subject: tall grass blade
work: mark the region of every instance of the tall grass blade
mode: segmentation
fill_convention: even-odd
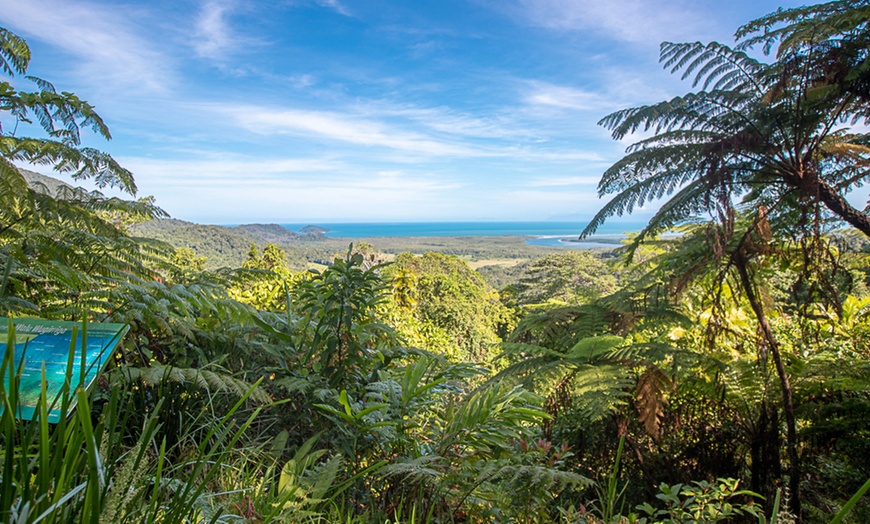
[[[839,524],[853,508],[864,494],[870,489],[870,478],[865,483],[847,502],[835,516],[831,521],[830,524]]]

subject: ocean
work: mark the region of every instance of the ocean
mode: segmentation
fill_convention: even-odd
[[[516,235],[533,237],[526,242],[535,245],[577,248],[613,247],[615,240],[622,239],[627,232],[639,231],[647,222],[622,220],[604,224],[593,236],[582,242],[566,242],[562,239],[576,240],[587,223],[584,222],[409,222],[375,223],[312,223],[330,230],[325,236],[339,238],[398,237],[429,236],[495,236]],[[297,224],[280,224],[294,232],[309,224],[299,223]]]

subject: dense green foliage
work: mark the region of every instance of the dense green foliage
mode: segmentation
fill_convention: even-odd
[[[539,304],[549,301],[567,304],[577,304],[586,303],[616,291],[618,282],[613,267],[604,263],[599,256],[589,252],[580,251],[549,255],[533,262],[527,266],[525,275],[521,277],[516,285],[519,304]]]
[[[867,117],[867,1],[843,0],[771,15],[742,29],[745,44],[779,44],[777,58],[769,65],[721,45],[664,45],[667,65],[696,75],[706,90],[661,105],[618,112],[604,120],[618,136],[648,125],[659,130],[605,174],[601,190],[618,192],[599,220],[663,193],[675,196],[622,254],[605,256],[586,252],[516,251],[512,257],[532,259],[501,274],[511,282],[497,291],[459,256],[476,256],[472,238],[425,254],[395,253],[393,244],[338,246],[311,230],[306,241],[275,225],[220,228],[175,222],[135,223],[163,213],[148,198],[130,202],[26,177],[12,162],[29,160],[135,192],[132,177],[106,155],[79,145],[79,127],[88,126],[107,138],[109,132],[88,104],[39,80],[37,93],[24,93],[0,82],[1,109],[24,125],[33,114],[45,139],[0,134],[0,313],[82,321],[118,320],[132,327],[113,363],[92,391],[63,391],[61,405],[79,404],[69,419],[49,425],[44,395],[32,423],[14,419],[20,378],[11,352],[14,334],[5,344],[0,422],[0,516],[7,522],[511,522],[534,523],[867,522],[870,458],[870,265],[866,234],[833,230],[828,212],[860,227],[862,212],[841,207],[836,198],[867,176],[866,136],[829,130],[831,108],[858,119]],[[25,72],[30,52],[22,39],[3,29],[0,33],[0,68],[8,75]],[[213,239],[209,253],[226,248],[228,269],[216,270],[184,236]],[[658,240],[656,231],[680,223],[680,235]],[[326,262],[320,270],[301,272],[310,261]],[[513,238],[493,249],[513,250]]]

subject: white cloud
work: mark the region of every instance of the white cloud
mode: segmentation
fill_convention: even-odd
[[[194,160],[167,160],[138,157],[119,157],[121,164],[132,171],[137,179],[163,187],[168,186],[184,186],[206,184],[217,184],[260,183],[272,180],[279,180],[288,175],[320,173],[346,169],[347,167],[344,163],[327,158],[283,158],[271,159],[253,158],[236,155],[210,155],[200,152]]]
[[[569,176],[565,177],[539,178],[531,180],[526,184],[530,187],[556,187],[582,185],[597,185],[600,179],[600,176]]]
[[[421,108],[411,107],[399,108],[377,106],[373,111],[383,115],[404,117],[437,132],[473,138],[506,138],[535,136],[534,132],[523,127],[510,117],[500,114],[488,116],[484,114],[477,116],[464,113],[447,108]]]
[[[591,165],[606,164],[610,161],[597,151],[590,151],[576,148],[571,150],[561,151],[530,151],[514,155],[524,159],[529,160],[553,162],[584,162],[587,166],[593,163],[595,163]]]
[[[275,109],[253,106],[231,107],[215,106],[215,111],[222,112],[235,119],[238,126],[258,134],[283,134],[309,137],[313,135],[330,140],[365,146],[376,146],[434,156],[479,156],[485,153],[469,147],[437,140],[421,133],[398,128],[384,122],[336,112],[292,109]]]
[[[196,21],[195,36],[193,47],[199,56],[210,58],[215,58],[221,55],[229,46],[232,40],[232,36],[225,16],[231,7],[230,3],[224,0],[209,0],[203,3],[201,11]]]
[[[532,24],[552,29],[575,31],[593,31],[618,40],[656,45],[664,40],[683,40],[693,38],[709,32],[710,20],[695,9],[696,4],[683,0],[656,1],[640,0],[519,0],[521,15]]]
[[[382,104],[356,105],[345,112],[257,106],[204,105],[200,106],[224,117],[228,116],[235,125],[252,133],[265,136],[284,135],[331,142],[334,151],[349,151],[341,144],[385,149],[389,152],[368,149],[366,157],[378,156],[382,161],[404,163],[421,161],[428,158],[503,158],[525,163],[531,161],[560,162],[604,162],[604,157],[598,152],[582,148],[551,145],[544,146],[547,140],[543,133],[554,131],[548,127],[552,122],[521,121],[507,113],[494,117],[474,117],[442,108],[433,109],[408,107],[391,108]],[[351,153],[358,157],[361,150]]]
[[[536,81],[532,81],[528,90],[525,95],[525,102],[532,105],[539,105],[582,111],[594,110],[599,112],[615,105],[613,101],[605,99],[601,94],[566,86],[562,86]]]
[[[509,209],[517,216],[535,217],[576,215],[591,216],[602,204],[594,191],[584,190],[534,190],[524,189],[520,190],[509,188],[503,191],[493,193],[492,198],[493,202],[505,209]]]
[[[70,63],[83,80],[109,90],[121,88],[128,93],[167,93],[169,84],[174,83],[175,74],[167,57],[138,35],[129,20],[137,15],[127,10],[127,17],[120,15],[112,5],[97,5],[82,1],[71,2],[56,0],[0,0],[0,16],[7,27],[22,34],[25,38],[32,36],[62,49],[75,57]]]
[[[251,5],[234,0],[203,0],[200,11],[195,22],[195,28],[190,43],[198,57],[205,58],[215,61],[224,73],[228,73],[237,76],[246,76],[250,74],[261,74],[257,69],[249,66],[227,66],[224,62],[230,59],[234,54],[266,45],[265,41],[256,37],[242,34],[233,27],[230,20],[230,16],[241,10],[250,10],[255,8]],[[275,76],[268,73],[266,76]],[[307,82],[303,77],[302,82]]]
[[[337,0],[315,0],[317,4],[321,6],[332,10],[342,15],[346,16],[350,16],[349,10],[341,3]]]
[[[142,194],[158,194],[158,204],[172,215],[179,218],[217,222],[232,220],[283,221],[363,218],[382,219],[419,215],[430,211],[433,218],[444,193],[460,189],[464,184],[426,173],[411,174],[401,171],[371,171],[327,158],[286,158],[264,159],[235,155],[213,156],[208,160],[161,160],[137,157],[120,158],[121,163],[131,169],[141,182]]]

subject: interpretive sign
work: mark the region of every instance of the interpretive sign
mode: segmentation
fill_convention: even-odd
[[[79,387],[88,388],[95,379],[129,328],[126,324],[108,323],[87,323],[85,338],[81,322],[52,321],[30,318],[14,318],[14,366],[22,366],[19,393],[18,418],[29,420],[33,418],[40,394],[44,367],[47,388],[46,396],[50,409],[47,421],[55,423],[68,414],[60,412],[60,403],[54,401],[59,397],[67,377],[70,376],[71,392]],[[0,316],[0,344],[8,351],[8,319]],[[8,374],[3,380],[9,388]],[[74,409],[74,403],[68,409]]]

